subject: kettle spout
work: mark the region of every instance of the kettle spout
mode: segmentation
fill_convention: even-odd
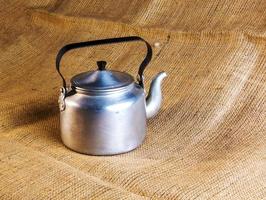
[[[152,80],[150,88],[149,93],[146,99],[146,114],[147,118],[150,118],[156,115],[158,112],[161,106],[162,99],[162,95],[161,88],[162,80],[167,76],[165,72],[161,72]]]

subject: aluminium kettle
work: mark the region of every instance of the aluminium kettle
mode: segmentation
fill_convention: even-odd
[[[128,37],[114,38],[69,44],[61,48],[58,53],[56,59],[56,68],[63,81],[58,102],[60,110],[60,123],[61,137],[64,144],[69,148],[80,153],[92,155],[111,155],[123,153],[130,151],[141,145],[145,137],[146,131],[146,120],[156,115],[160,108],[162,99],[161,90],[161,82],[166,76],[166,72],[160,72],[152,81],[147,99],[144,89],[143,74],[145,68],[152,58],[152,49],[149,43],[137,36],[132,36]],[[60,62],[64,54],[70,50],[80,48],[92,46],[126,42],[131,42],[134,41],[141,41],[145,43],[147,48],[147,53],[139,68],[136,82],[130,74],[123,72],[110,70],[106,68],[107,63],[104,61],[97,61],[98,70],[93,71],[89,71],[78,74],[71,78],[69,87],[67,87],[66,82],[60,71]]]

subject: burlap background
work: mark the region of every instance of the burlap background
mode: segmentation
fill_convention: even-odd
[[[90,0],[86,1],[76,0],[67,1],[45,0],[9,1],[1,0],[0,13],[0,154],[0,199],[170,199],[266,199],[266,25],[266,0],[237,0],[233,1],[205,0],[168,0],[110,0],[102,1]],[[55,70],[55,56],[59,48],[68,43],[110,37],[128,36],[126,35],[138,35],[145,38],[152,44],[159,42],[160,46],[154,48],[154,57],[146,73],[146,82],[148,86],[152,77],[161,70],[165,70],[169,75],[163,84],[164,103],[160,113],[148,123],[148,130],[145,143],[135,151],[121,155],[109,157],[95,157],[78,154],[65,148],[60,140],[59,127],[59,114],[57,102],[61,82]],[[105,58],[113,69],[124,70],[136,75],[138,65],[142,58],[145,47],[140,43],[126,45],[122,44],[91,49],[82,49],[69,54],[63,59],[64,73],[68,78],[83,71],[96,68],[95,61]]]

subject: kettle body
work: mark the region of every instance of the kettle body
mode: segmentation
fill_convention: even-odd
[[[65,98],[65,110],[60,112],[60,119],[61,137],[64,144],[68,147],[75,151],[82,153],[94,155],[110,155],[122,153],[130,151],[139,146],[143,141],[145,136],[146,128],[145,96],[142,88],[134,83],[121,91],[117,91],[113,93],[103,95],[101,94],[93,94],[77,92]]]
[[[145,137],[146,131],[146,124],[147,118],[154,116],[159,110],[161,103],[161,81],[166,76],[164,72],[159,73],[156,78],[152,81],[150,91],[147,98],[144,90],[143,77],[143,71],[151,59],[152,53],[151,47],[146,41],[141,38],[136,36],[131,37],[113,38],[100,40],[69,44],[61,48],[56,58],[56,68],[63,81],[63,86],[59,98],[61,139],[68,148],[80,153],[94,155],[113,155],[127,152],[132,150],[141,145]],[[114,43],[127,42],[135,41],[138,40],[145,42],[147,49],[147,53],[139,68],[137,81],[130,75],[124,72],[106,70],[106,61],[97,61],[98,69],[94,71],[83,72],[73,77],[70,82],[70,86],[67,86],[64,78],[60,71],[60,62],[64,54],[70,50],[83,47]]]

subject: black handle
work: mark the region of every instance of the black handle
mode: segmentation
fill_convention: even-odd
[[[56,57],[56,68],[63,81],[63,88],[66,89],[66,82],[63,76],[60,71],[60,62],[64,54],[69,51],[73,49],[81,48],[91,46],[101,45],[108,44],[118,43],[136,41],[141,41],[145,42],[147,49],[147,53],[144,59],[140,65],[138,72],[138,80],[139,84],[142,88],[144,87],[143,78],[143,73],[146,67],[149,63],[152,57],[152,49],[150,44],[142,38],[137,36],[128,36],[130,37],[111,38],[99,40],[82,42],[78,43],[74,43],[68,44],[61,48],[58,53]]]

